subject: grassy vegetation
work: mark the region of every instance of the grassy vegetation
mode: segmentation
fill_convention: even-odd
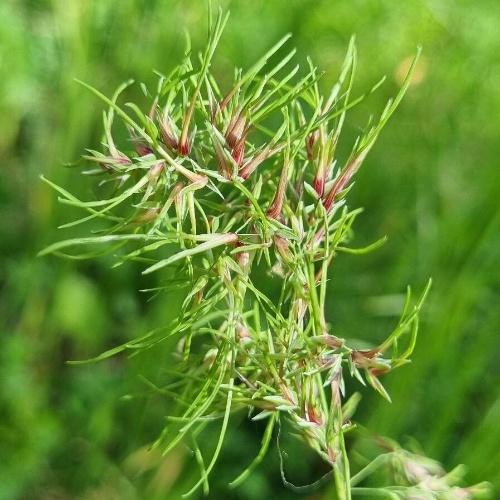
[[[246,67],[288,31],[303,60],[309,54],[326,72],[325,87],[335,79],[351,34],[356,32],[360,67],[355,88],[359,93],[370,88],[386,72],[388,81],[366,101],[360,115],[355,109],[346,124],[345,136],[353,138],[365,124],[366,109],[378,112],[399,87],[406,62],[419,43],[425,47],[414,85],[367,159],[350,195],[352,205],[367,208],[355,223],[356,247],[388,235],[389,242],[375,253],[360,257],[341,256],[333,266],[328,317],[340,337],[378,341],[397,320],[406,284],[421,288],[431,275],[435,283],[421,322],[419,341],[410,365],[384,379],[393,400],[392,405],[366,393],[356,419],[373,430],[404,442],[406,435],[414,436],[424,451],[450,469],[461,462],[468,467],[467,483],[488,480],[500,489],[499,378],[495,355],[498,351],[500,214],[496,159],[500,151],[500,88],[498,71],[500,7],[493,1],[416,1],[394,7],[394,2],[248,1],[219,2],[231,10],[231,18],[220,44],[214,72],[231,79],[233,64]],[[60,164],[77,160],[87,146],[100,143],[102,105],[73,81],[76,76],[111,95],[117,84],[131,77],[149,84],[157,80],[151,69],[167,72],[180,59],[184,46],[184,28],[189,29],[195,48],[205,45],[205,3],[181,1],[30,1],[2,1],[0,35],[1,52],[0,147],[3,174],[0,179],[1,317],[2,338],[0,400],[4,409],[1,426],[0,498],[166,498],[179,498],[197,473],[186,451],[179,449],[156,469],[141,451],[163,428],[158,416],[168,413],[163,398],[124,399],[123,395],[148,390],[137,374],[154,377],[162,367],[172,346],[128,360],[116,359],[85,367],[70,367],[65,361],[93,356],[167,321],[181,305],[173,296],[166,306],[161,300],[149,302],[135,290],[155,286],[155,277],[143,277],[133,264],[112,271],[110,259],[92,263],[34,259],[38,250],[60,237],[53,228],[73,216],[38,179],[40,173],[65,186],[76,182],[74,173]],[[213,499],[258,449],[262,428],[248,424],[233,425],[212,488]],[[277,454],[271,452],[266,462],[239,491],[242,498],[308,498],[282,487]],[[321,465],[290,442],[287,472],[299,485],[318,478]],[[71,190],[86,195],[90,186],[82,184]]]

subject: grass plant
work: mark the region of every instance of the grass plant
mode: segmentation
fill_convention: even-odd
[[[221,12],[210,18],[206,50],[197,56],[188,43],[184,60],[167,75],[158,74],[158,84],[153,90],[141,85],[147,106],[121,101],[132,81],[126,82],[109,98],[87,83],[79,82],[104,103],[102,148],[87,150],[84,174],[98,179],[93,200],[83,200],[43,176],[43,180],[58,192],[60,203],[82,210],[85,215],[62,226],[67,228],[91,222],[94,234],[53,243],[40,253],[75,259],[93,259],[110,253],[117,267],[133,260],[143,266],[142,274],[161,273],[161,286],[143,291],[161,298],[174,289],[182,296],[181,312],[172,322],[105,352],[90,361],[99,361],[121,353],[133,355],[155,348],[168,340],[176,342],[175,365],[167,370],[165,384],[154,388],[175,403],[166,425],[153,447],[169,454],[180,442],[189,442],[200,468],[200,478],[185,495],[201,490],[209,493],[209,477],[222,450],[231,414],[245,411],[252,420],[268,420],[260,453],[229,486],[238,487],[259,464],[286,419],[296,434],[332,468],[337,498],[344,500],[356,495],[391,498],[474,498],[488,493],[484,483],[467,489],[457,485],[462,469],[446,474],[436,462],[405,450],[385,438],[371,438],[386,451],[352,475],[345,436],[357,428],[352,419],[360,394],[347,391],[346,378],[351,377],[391,400],[380,377],[408,363],[416,343],[419,313],[429,290],[430,282],[414,300],[408,288],[401,316],[384,342],[362,349],[356,341],[339,337],[326,317],[330,265],[339,253],[358,254],[378,248],[384,239],[361,249],[352,248],[353,225],[361,210],[348,207],[347,196],[359,168],[408,89],[418,52],[397,95],[386,104],[378,119],[370,119],[343,163],[337,156],[337,146],[349,110],[379,88],[383,80],[359,97],[352,92],[357,62],[355,40],[351,39],[337,80],[325,96],[320,90],[321,73],[309,59],[305,70],[295,63],[295,50],[285,50],[290,36],[283,37],[247,70],[235,69],[232,87],[223,90],[209,69],[228,17]],[[211,420],[220,421],[220,432],[214,452],[208,460],[197,443],[201,432]],[[366,486],[363,480],[389,467],[391,482],[375,487]]]

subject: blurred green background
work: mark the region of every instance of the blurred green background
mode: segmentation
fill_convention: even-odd
[[[396,93],[404,68],[420,43],[424,49],[413,86],[366,161],[350,196],[350,205],[366,207],[355,226],[357,247],[387,235],[390,241],[379,251],[363,257],[341,256],[333,266],[329,319],[337,335],[376,341],[395,323],[407,283],[418,293],[431,275],[435,282],[422,318],[420,338],[412,363],[384,379],[394,402],[390,404],[367,391],[355,418],[374,431],[404,442],[411,435],[426,453],[450,469],[461,462],[468,467],[467,483],[490,480],[500,492],[500,400],[499,396],[500,256],[500,2],[496,0],[377,0],[279,0],[213,1],[232,12],[213,68],[223,82],[231,76],[234,64],[245,68],[286,32],[291,32],[302,64],[307,54],[325,71],[324,88],[336,78],[350,35],[356,33],[359,57],[356,93],[366,91],[385,74],[388,81],[348,116],[343,151],[371,114],[379,114],[388,98]],[[157,80],[152,70],[167,71],[180,60],[184,47],[184,29],[190,32],[194,48],[203,48],[206,34],[206,2],[182,0],[3,0],[0,4],[0,411],[0,499],[105,499],[180,498],[198,472],[185,448],[163,460],[144,451],[160,430],[169,404],[161,398],[125,398],[121,396],[146,389],[139,375],[155,374],[168,362],[168,348],[130,360],[120,358],[82,367],[68,366],[65,361],[93,356],[167,321],[176,303],[148,302],[137,290],[148,284],[133,264],[110,270],[110,259],[77,262],[35,257],[46,244],[72,235],[55,229],[72,214],[56,203],[57,195],[38,179],[41,174],[85,197],[85,188],[78,174],[60,165],[78,159],[86,147],[99,148],[102,105],[74,81],[75,76],[109,94],[128,77],[151,84]],[[240,489],[228,494],[226,486],[246,465],[258,450],[262,428],[243,421],[234,423],[223,458],[212,480],[211,498],[331,498],[331,489],[298,494],[282,486],[276,450]],[[299,452],[288,454],[287,472],[298,484],[317,479],[323,471],[318,461]]]

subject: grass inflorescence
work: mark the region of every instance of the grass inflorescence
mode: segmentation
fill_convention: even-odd
[[[175,366],[170,371],[174,383],[161,389],[177,403],[164,430],[154,445],[166,453],[188,438],[192,444],[209,420],[221,419],[221,432],[212,458],[206,463],[199,448],[194,445],[202,476],[190,492],[202,487],[208,492],[208,478],[220,453],[231,413],[246,410],[250,418],[269,421],[260,454],[231,485],[238,486],[264,457],[276,425],[287,418],[299,436],[333,468],[338,498],[349,498],[360,480],[377,468],[378,461],[351,478],[344,437],[354,426],[351,420],[360,395],[346,393],[345,376],[353,377],[390,399],[379,377],[407,363],[415,345],[419,313],[431,283],[414,302],[409,292],[400,318],[385,342],[362,351],[336,335],[326,318],[329,266],[337,254],[367,252],[384,241],[360,250],[351,248],[352,226],[360,210],[349,208],[345,200],[357,171],[408,88],[418,53],[398,94],[357,139],[345,163],[337,159],[337,147],[347,112],[382,82],[364,95],[352,96],[357,52],[352,38],[336,82],[326,96],[319,91],[321,74],[310,60],[304,75],[294,62],[295,50],[282,54],[290,36],[285,36],[248,70],[235,70],[233,87],[222,92],[209,68],[228,16],[220,13],[210,24],[206,50],[197,58],[188,47],[184,60],[167,75],[160,75],[155,91],[142,87],[150,104],[145,111],[133,103],[120,104],[122,95],[133,82],[122,84],[110,99],[86,83],[79,82],[105,103],[103,149],[87,151],[85,158],[92,167],[83,173],[100,178],[99,189],[108,195],[89,201],[80,200],[65,189],[44,178],[59,194],[62,203],[84,210],[84,217],[65,224],[65,228],[97,219],[106,226],[92,236],[61,241],[40,252],[73,258],[92,258],[108,253],[115,255],[117,266],[129,261],[141,262],[144,274],[163,272],[165,276],[157,293],[177,287],[184,293],[180,315],[171,323],[94,358],[98,361],[123,351],[138,353],[168,339],[176,339]],[[396,447],[381,459],[407,465],[412,459]],[[407,475],[405,481],[417,492],[426,477],[421,466],[419,477]],[[130,141],[115,141],[117,120],[126,126]],[[402,498],[396,490],[387,490],[387,498]]]

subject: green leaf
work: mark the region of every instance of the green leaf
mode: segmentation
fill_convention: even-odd
[[[192,248],[181,251],[170,257],[162,260],[144,270],[142,274],[148,274],[169,265],[173,264],[173,263],[207,251],[217,247],[225,245],[225,246],[233,244],[238,241],[238,237],[233,233],[227,233],[229,234],[215,235],[204,235],[210,238],[206,241]]]

